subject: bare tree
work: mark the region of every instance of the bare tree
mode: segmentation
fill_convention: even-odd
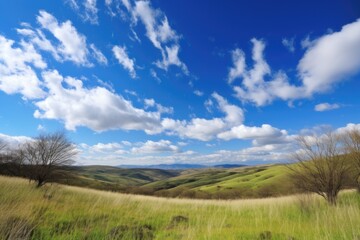
[[[347,181],[348,173],[350,167],[343,154],[344,152],[342,137],[339,135],[332,132],[318,136],[306,137],[302,136],[297,139],[300,149],[293,156],[295,163],[287,166],[292,170],[292,175],[295,185],[302,190],[318,194],[326,199],[331,205],[336,205],[337,196],[340,190],[344,188]]]
[[[349,157],[350,162],[354,167],[353,171],[354,175],[354,179],[357,185],[358,192],[360,193],[360,130],[354,128],[346,132],[344,136],[344,140],[346,148],[346,151]]]
[[[6,148],[6,145],[7,147],[6,143],[0,140],[0,154],[2,151],[3,150]]]
[[[6,155],[5,150],[7,146],[6,143],[0,140],[0,164],[4,163]]]
[[[64,133],[52,133],[54,134],[41,135],[33,140],[26,143],[20,148],[19,155],[22,164],[26,166],[26,177],[37,182],[37,187],[40,187],[49,181],[63,177],[66,173],[62,167],[70,165],[74,163],[73,159],[78,153],[75,146],[67,139]]]

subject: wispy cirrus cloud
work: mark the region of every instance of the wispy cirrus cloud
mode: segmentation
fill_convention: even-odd
[[[132,78],[136,78],[135,63],[134,59],[132,59],[128,56],[127,52],[126,47],[116,46],[115,45],[112,49],[114,55],[120,64],[128,71],[131,77]]]
[[[295,38],[283,38],[282,41],[282,43],[287,50],[293,53],[294,51],[295,53]]]
[[[159,49],[161,55],[161,59],[154,62],[155,65],[159,68],[167,71],[170,66],[176,66],[180,68],[184,74],[188,75],[189,71],[187,65],[179,58],[180,48],[179,41],[181,37],[170,25],[167,16],[159,9],[153,8],[150,1],[144,0],[137,1],[123,0],[116,0],[112,1],[106,1],[106,5],[110,8],[112,13],[116,13],[122,16],[124,12],[119,6],[123,6],[125,11],[128,12],[131,24],[131,29],[134,35],[134,39],[140,40],[137,34],[134,30],[134,28],[140,21],[145,28],[146,36],[155,48]]]
[[[103,53],[92,43],[88,45],[86,36],[77,31],[70,20],[61,23],[51,14],[41,9],[37,18],[40,28],[34,28],[27,24],[22,24],[22,27],[17,29],[17,31],[26,41],[37,49],[48,52],[58,61],[62,62],[65,61],[70,61],[80,66],[92,67],[94,65],[92,61],[94,60],[101,64],[106,65],[107,63],[107,59]],[[49,38],[46,33],[46,32],[51,34]]]
[[[66,3],[75,11],[76,11],[84,22],[88,22],[92,24],[99,24],[98,19],[98,15],[97,0],[65,0],[65,4]]]

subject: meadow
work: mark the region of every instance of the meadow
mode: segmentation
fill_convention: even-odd
[[[147,196],[124,194],[56,184],[48,184],[41,188],[35,188],[33,183],[21,178],[0,176],[0,239],[220,239],[338,239],[360,239],[360,195],[352,190],[342,191],[337,206],[330,206],[322,199],[313,195],[297,195],[274,198],[230,200],[197,200],[173,198],[162,198]]]

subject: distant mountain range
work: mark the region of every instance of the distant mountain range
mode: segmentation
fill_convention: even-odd
[[[210,165],[190,164],[159,164],[157,165],[122,165],[116,166],[122,168],[135,169],[140,169],[138,168],[145,169],[155,169],[174,170],[193,169],[212,168],[234,168],[243,167],[247,165],[235,164],[230,164]]]

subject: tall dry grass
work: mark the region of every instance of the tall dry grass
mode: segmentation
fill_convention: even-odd
[[[0,177],[0,239],[174,239],[325,239],[360,239],[360,197],[356,192],[350,191],[342,193],[337,207],[329,206],[321,199],[312,195],[301,195],[278,198],[238,200],[199,200],[171,199],[142,196],[137,196],[93,190],[89,189],[56,185],[48,185],[43,188],[38,189],[23,179],[4,177]]]

